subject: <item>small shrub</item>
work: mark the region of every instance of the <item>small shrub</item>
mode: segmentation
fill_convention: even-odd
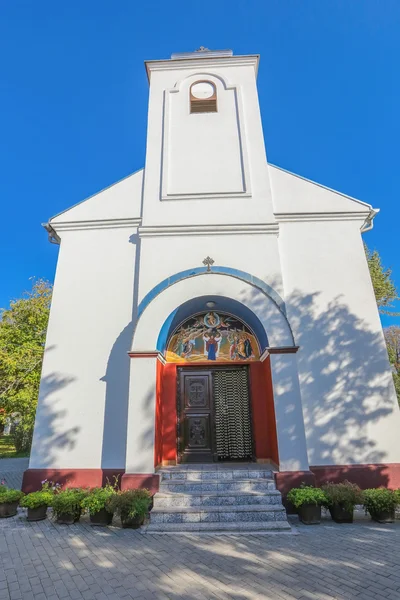
[[[297,508],[305,504],[325,505],[327,502],[327,498],[323,490],[319,488],[315,488],[312,486],[303,486],[298,488],[292,488],[287,495],[287,499]]]
[[[91,515],[93,515],[106,508],[108,511],[107,504],[108,500],[117,493],[113,486],[107,485],[103,488],[95,488],[91,489],[87,495],[83,499],[81,504],[82,508],[86,511]]]
[[[124,521],[135,518],[140,519],[144,519],[148,513],[151,501],[151,495],[149,491],[145,489],[133,489],[119,492],[110,497],[107,503],[107,510],[116,514]]]
[[[369,512],[371,516],[381,512],[393,512],[400,501],[399,492],[384,488],[373,488],[364,490],[363,495],[363,503],[365,510]]]
[[[52,505],[54,513],[57,517],[60,515],[79,515],[81,511],[81,504],[87,493],[87,491],[80,488],[69,488],[54,494],[52,501]]]
[[[38,491],[27,494],[21,501],[20,505],[25,508],[33,509],[38,508],[42,506],[51,506],[54,494],[48,491]]]
[[[3,479],[0,485],[0,504],[7,503],[19,502],[24,495],[23,491],[13,489],[6,486]]]
[[[330,482],[321,487],[327,498],[327,506],[340,505],[345,511],[352,512],[356,504],[361,504],[363,496],[361,490],[358,485],[351,483],[347,480],[337,484]]]

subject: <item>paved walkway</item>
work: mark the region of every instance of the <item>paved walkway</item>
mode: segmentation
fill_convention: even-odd
[[[139,600],[184,599],[231,599],[238,600],[261,599],[279,600],[283,599],[314,600],[347,599],[369,600],[375,598],[400,599],[400,522],[390,525],[374,524],[361,516],[354,525],[335,525],[329,519],[319,526],[297,526],[298,535],[289,534],[249,536],[173,535],[153,535],[112,527],[105,529],[93,528],[86,522],[72,526],[59,526],[48,520],[40,523],[28,524],[22,511],[18,517],[0,520],[0,599],[23,600],[91,599],[100,600],[135,599]]]
[[[22,484],[22,479],[24,471],[28,468],[29,462],[29,457],[27,458],[6,458],[0,459],[0,480],[5,479],[7,486],[16,489],[20,489]]]

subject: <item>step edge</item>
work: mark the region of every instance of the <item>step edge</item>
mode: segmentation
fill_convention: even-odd
[[[274,505],[268,504],[263,505],[242,505],[208,506],[210,507],[204,506],[176,507],[153,507],[150,513],[164,514],[169,513],[185,513],[208,512],[281,512],[285,510],[284,506],[281,504]]]

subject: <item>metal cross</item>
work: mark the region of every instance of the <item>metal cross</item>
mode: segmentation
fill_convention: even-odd
[[[207,266],[207,272],[211,272],[211,267],[214,263],[214,260],[208,256],[202,261],[205,266]]]

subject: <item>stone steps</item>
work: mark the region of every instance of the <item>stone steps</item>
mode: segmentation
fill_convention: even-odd
[[[222,496],[221,492],[208,492],[203,494],[187,493],[158,492],[154,497],[153,504],[155,508],[182,507],[211,506],[256,505],[281,505],[281,494],[276,490],[269,490],[268,493],[262,492],[248,492],[244,493],[230,492],[225,492]]]
[[[251,534],[270,532],[291,532],[291,527],[287,521],[269,522],[257,521],[259,522],[252,522],[198,523],[161,523],[155,524],[151,523],[144,529],[144,533],[153,534],[184,533],[188,532],[193,533],[200,533],[205,532],[210,534],[223,532],[232,533],[253,533]]]
[[[199,482],[197,481],[211,482],[216,480],[221,481],[225,481],[255,479],[268,479],[273,481],[273,475],[271,471],[267,470],[249,470],[245,469],[229,470],[184,470],[160,471],[160,483],[165,483],[175,481],[188,481]]]
[[[212,481],[202,481],[172,480],[160,482],[160,492],[166,491],[178,493],[194,492],[195,493],[220,492],[249,492],[254,491],[263,492],[275,490],[275,484],[273,480],[259,478],[255,479],[250,479],[220,480],[216,482]]]
[[[287,521],[286,512],[282,504],[280,492],[276,490],[271,471],[256,465],[233,467],[209,465],[185,466],[160,469],[160,485],[159,492],[155,494],[149,524],[146,528],[146,533],[173,533],[189,531],[196,532],[242,532],[290,531],[290,526]]]
[[[220,506],[180,508],[170,508],[166,511],[162,509],[153,509],[151,515],[151,521],[153,524],[160,523],[218,523],[234,522],[238,523],[251,522],[271,522],[286,521],[286,513],[283,506],[270,505],[258,506],[252,506],[250,511],[248,505],[237,505],[239,506],[226,507]]]

